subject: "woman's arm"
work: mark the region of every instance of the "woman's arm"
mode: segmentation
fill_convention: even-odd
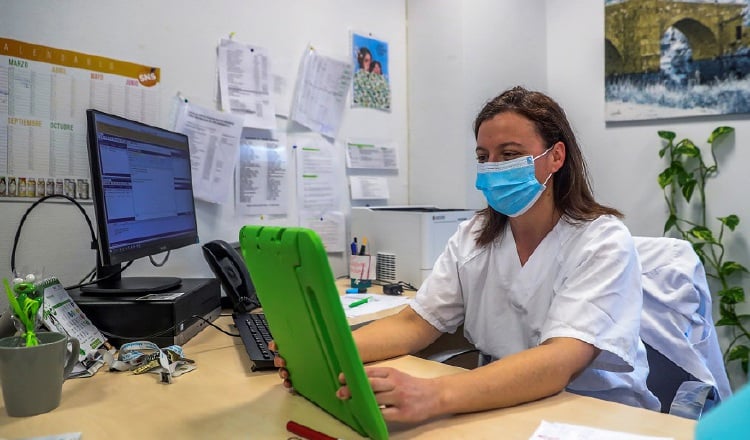
[[[592,345],[573,338],[555,338],[546,341],[541,345],[504,358],[483,367],[452,375],[429,379],[416,378],[392,368],[384,367],[368,367],[366,371],[379,404],[386,406],[381,410],[386,421],[405,422],[416,422],[448,414],[473,412],[516,405],[553,395],[563,390],[599,353]],[[345,399],[351,397],[345,385],[337,393],[339,398]]]
[[[426,347],[436,340],[442,333],[421,317],[411,307],[407,307],[399,313],[372,322],[355,330],[353,336],[363,362],[369,362],[386,359],[402,355],[414,353]]]
[[[359,328],[352,333],[363,363],[386,359],[418,351],[435,341],[441,333],[421,317],[411,308],[411,307],[407,307],[399,313],[372,322]],[[285,360],[276,354],[274,358],[274,365],[280,369],[279,374],[283,381],[284,386],[288,388],[292,387]],[[269,350],[276,352],[278,347],[272,340],[269,344]]]

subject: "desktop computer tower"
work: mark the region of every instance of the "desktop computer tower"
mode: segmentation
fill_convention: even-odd
[[[351,233],[361,245],[363,239],[367,239],[366,250],[368,254],[376,257],[376,267],[377,279],[383,282],[392,283],[403,281],[418,287],[429,275],[437,258],[442,252],[449,239],[456,231],[460,222],[467,220],[474,215],[475,210],[455,209],[443,209],[432,206],[389,206],[384,207],[353,207],[351,218]]]
[[[109,342],[119,348],[124,343],[138,341],[150,341],[161,347],[172,345],[182,345],[208,325],[205,321],[196,317],[196,315],[210,322],[216,319],[220,313],[220,282],[214,278],[183,278],[180,286],[162,294],[164,299],[150,300],[140,299],[144,295],[130,296],[119,296],[100,294],[82,294],[78,288],[68,293],[74,301],[94,325],[107,336]]]

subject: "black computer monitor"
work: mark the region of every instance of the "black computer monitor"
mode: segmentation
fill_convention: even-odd
[[[180,277],[123,277],[119,275],[121,263],[198,243],[198,234],[192,184],[189,143],[186,135],[91,109],[87,110],[88,148],[92,190],[98,234],[97,279],[105,278],[96,284],[82,287],[84,293],[127,295],[161,292],[180,286]]]

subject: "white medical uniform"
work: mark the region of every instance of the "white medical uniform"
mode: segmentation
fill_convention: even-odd
[[[488,246],[477,247],[475,239],[482,226],[483,217],[475,216],[461,224],[436,262],[432,272],[419,289],[412,306],[416,312],[441,332],[454,332],[463,322],[465,337],[485,354],[497,359],[534,347],[551,338],[560,337],[575,338],[596,346],[601,352],[591,365],[567,387],[567,391],[655,410],[659,410],[659,401],[646,387],[648,368],[645,348],[639,337],[642,298],[640,265],[630,233],[616,217],[607,216],[575,225],[561,219],[542,241],[525,264],[521,266],[509,224],[503,235]]]

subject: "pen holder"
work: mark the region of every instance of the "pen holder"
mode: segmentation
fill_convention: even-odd
[[[349,276],[351,280],[351,287],[358,288],[366,288],[371,287],[372,283],[376,276],[376,269],[375,258],[370,255],[351,255],[349,263]]]
[[[372,286],[372,281],[370,280],[363,280],[359,279],[351,278],[351,287],[353,288],[362,289],[366,289]],[[362,293],[364,292],[359,292]]]

